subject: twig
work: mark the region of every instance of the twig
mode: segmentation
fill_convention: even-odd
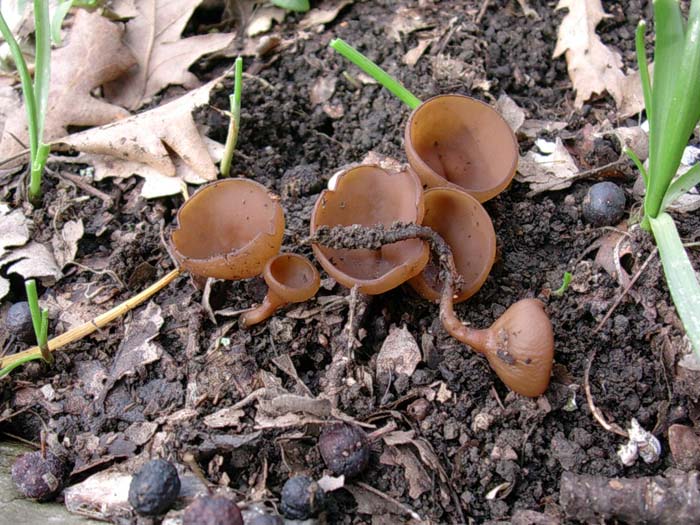
[[[618,296],[605,315],[595,328],[593,333],[599,332],[603,326],[609,319],[614,311],[636,282],[658,252],[658,248],[654,248],[640,268],[635,274],[619,296]]]
[[[483,0],[481,7],[479,11],[475,20],[475,24],[479,24],[483,18],[489,6],[490,2],[490,0]]]
[[[589,379],[591,366],[596,354],[596,350],[594,349],[589,356],[584,375],[584,388],[588,405],[589,408],[594,417],[603,428],[608,431],[619,435],[626,438],[629,437],[627,432],[615,423],[608,423],[601,412],[594,403],[590,387],[590,383]]]
[[[88,194],[98,198],[104,202],[108,207],[112,206],[114,201],[111,196],[95,188],[89,184],[82,178],[73,174],[59,171],[55,171],[47,167],[44,169],[49,175],[69,182],[83,191]]]

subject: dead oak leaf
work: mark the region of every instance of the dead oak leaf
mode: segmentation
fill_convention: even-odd
[[[570,186],[576,180],[579,170],[575,162],[558,136],[554,143],[541,139],[535,141],[536,147],[531,150],[524,156],[519,159],[518,170],[515,177],[517,181],[531,184],[529,196],[548,191],[560,190]]]
[[[621,56],[604,45],[594,30],[603,18],[610,16],[604,12],[600,0],[560,0],[556,9],[569,9],[568,14],[563,18],[559,28],[557,42],[553,55],[554,59],[565,53],[569,76],[576,91],[575,107],[579,108],[594,94],[600,94],[606,91],[613,97],[619,108],[623,101],[623,85],[625,78]]]
[[[44,135],[45,143],[68,135],[68,126],[99,126],[125,117],[130,114],[124,109],[93,97],[93,90],[105,83],[118,77],[135,64],[134,58],[126,47],[121,43],[122,27],[109,21],[97,13],[90,13],[81,9],[76,13],[73,27],[66,45],[53,51],[51,58],[52,68]],[[0,142],[0,158],[8,158],[24,150],[28,144],[28,135],[25,109],[20,107],[8,117]]]
[[[211,89],[220,82],[219,78],[168,103],[153,109],[105,126],[68,136],[55,144],[55,150],[75,150],[93,155],[92,160],[89,154],[85,159],[103,167],[109,176],[121,176],[140,175],[147,179],[160,179],[155,190],[149,190],[149,197],[178,193],[182,181],[198,183],[214,180],[218,173],[207,145],[202,137],[193,117],[193,110],[208,103]],[[182,178],[175,178],[178,174],[178,164],[186,165],[189,170],[180,171]],[[170,157],[169,149],[179,157],[174,160]],[[167,190],[160,188],[165,183]]]
[[[182,39],[181,36],[188,21],[201,0],[141,0],[135,5],[139,14],[127,22],[124,42],[137,59],[139,67],[134,69],[127,74],[105,85],[105,95],[107,99],[116,104],[135,110],[145,101],[169,85],[182,85],[189,89],[199,86],[199,80],[187,69],[201,56],[222,50],[232,42],[234,35],[225,33],[198,35]]]

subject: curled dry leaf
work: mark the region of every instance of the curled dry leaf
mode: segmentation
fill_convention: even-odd
[[[565,53],[569,75],[576,93],[575,105],[578,109],[594,94],[602,94],[605,90],[614,98],[618,107],[622,104],[623,96],[622,84],[626,78],[622,70],[623,63],[620,54],[606,47],[595,32],[595,28],[602,19],[608,16],[603,9],[600,0],[560,0],[556,9],[568,9],[568,13],[562,20],[553,57],[558,57]]]
[[[531,191],[529,195],[534,195],[546,191],[560,190],[569,187],[575,179],[579,171],[572,157],[562,143],[561,139],[557,137],[554,143],[540,139],[535,142],[536,146],[520,159],[518,166],[518,171],[515,178],[520,182],[529,183]],[[535,151],[536,147],[540,152]]]
[[[214,142],[203,139],[191,113],[197,108],[208,103],[211,90],[221,81],[221,77],[164,105],[109,125],[72,135],[57,143],[56,150],[76,150],[89,154],[84,159],[95,164],[97,170],[96,179],[108,176],[127,177],[134,174],[142,176],[149,182],[142,191],[145,197],[169,195],[179,192],[183,181],[198,184],[216,179],[218,173],[209,149]],[[211,148],[215,156],[223,148],[219,145]],[[168,148],[179,157],[172,159]]]
[[[405,470],[405,475],[409,485],[409,495],[412,499],[416,499],[433,487],[433,484],[430,476],[413,451],[405,446],[387,446],[381,456],[379,461],[383,464],[393,466],[402,466]]]
[[[15,273],[21,275],[24,279],[35,278],[41,279],[43,285],[50,285],[54,283],[62,277],[62,273],[57,264],[51,251],[42,244],[32,241],[30,243],[6,253],[0,260],[0,268],[5,268],[5,274]],[[4,278],[0,278],[0,298],[9,293],[9,284]]]
[[[234,35],[225,33],[213,33],[193,36],[182,39],[181,35],[189,19],[201,0],[141,0],[135,4],[138,12],[137,16],[128,21],[123,41],[138,61],[138,66],[119,78],[105,85],[105,97],[113,103],[135,110],[151,97],[170,84],[182,85],[190,89],[199,86],[199,80],[187,70],[201,56],[222,50],[232,42]]]
[[[52,68],[44,135],[45,143],[68,135],[68,126],[100,126],[128,116],[128,112],[123,108],[96,98],[91,93],[99,86],[118,77],[136,63],[134,57],[121,41],[123,31],[122,26],[109,21],[98,13],[90,13],[82,9],[77,11],[72,30],[65,46],[52,51],[51,62]],[[0,142],[0,159],[12,157],[28,147],[28,134],[25,107],[20,107],[8,117]],[[20,159],[16,162],[20,164],[24,161]]]
[[[418,364],[421,360],[421,352],[415,339],[405,326],[401,328],[392,327],[391,331],[384,341],[377,357],[376,369],[379,382],[387,380],[390,375],[394,377],[399,374],[412,375]]]
[[[306,29],[333,21],[344,7],[352,3],[355,0],[323,0],[318,7],[311,9],[301,21],[298,26],[302,29]]]
[[[517,133],[523,125],[525,121],[525,111],[517,105],[515,101],[507,95],[503,94],[498,98],[495,108],[498,112],[506,121],[514,133]]]
[[[63,268],[68,264],[74,261],[78,247],[78,241],[83,237],[84,231],[84,227],[82,218],[77,220],[70,220],[66,222],[60,232],[57,232],[52,239],[53,253],[59,268]]]

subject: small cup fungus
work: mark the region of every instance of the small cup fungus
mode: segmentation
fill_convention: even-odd
[[[266,262],[280,251],[284,231],[285,221],[283,211],[276,197],[260,184],[249,179],[233,178],[219,180],[202,187],[183,204],[177,215],[177,227],[172,233],[171,239],[174,255],[181,267],[197,276],[233,280],[249,278],[260,274]]]
[[[507,123],[498,112],[485,103],[464,95],[450,94],[436,96],[425,101],[413,111],[405,127],[405,150],[410,165],[427,187],[456,186],[466,191],[482,203],[502,192],[510,183],[515,173],[518,157],[518,146],[515,136]]]
[[[487,329],[480,330],[467,327],[456,317],[449,297],[444,296],[441,302],[440,315],[443,326],[454,337],[480,353],[484,354],[492,368],[503,382],[514,391],[529,397],[537,397],[545,391],[548,385],[553,364],[554,341],[551,321],[545,312],[543,304],[537,299],[524,299],[513,304]]]
[[[270,317],[280,307],[290,303],[304,302],[316,294],[320,286],[320,277],[318,272],[311,262],[304,256],[291,253],[285,253],[276,256],[268,260],[263,270],[263,277],[268,286],[268,292],[261,304],[241,315],[241,325],[247,327],[260,322]]]
[[[311,220],[311,235],[321,226],[389,226],[397,221],[420,224],[424,214],[423,193],[420,182],[415,175],[409,172],[388,172],[372,164],[352,168],[340,174],[333,190],[324,190],[316,201]],[[429,253],[428,245],[420,239],[411,239],[389,244],[376,250],[360,249],[335,249],[313,244],[313,251],[320,264],[336,281],[349,288],[357,285],[360,292],[372,295],[380,294],[396,287],[420,272],[428,261]]]
[[[427,190],[424,194],[426,213],[421,225],[429,227],[440,235],[451,249],[456,271],[461,278],[460,287],[454,298],[455,303],[466,300],[479,290],[488,276],[494,261],[496,252],[496,236],[491,220],[486,211],[476,199],[463,190],[453,187],[439,187]],[[409,283],[422,297],[431,301],[436,301],[440,299],[443,286],[439,279],[440,267],[432,257],[421,273],[411,279]]]

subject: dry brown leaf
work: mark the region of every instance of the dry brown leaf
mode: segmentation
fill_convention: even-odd
[[[40,278],[44,284],[52,284],[62,277],[61,269],[57,265],[53,255],[49,249],[42,244],[33,241],[6,254],[0,259],[0,267],[6,267],[5,274],[15,273],[21,275],[24,279],[35,278]],[[5,279],[0,278],[0,293],[3,287],[2,282]],[[5,293],[10,290],[5,290]]]
[[[502,94],[498,99],[495,105],[495,108],[498,112],[506,121],[514,133],[517,133],[525,121],[525,111],[517,105],[515,101],[507,95]]]
[[[209,142],[202,138],[191,113],[198,107],[208,103],[211,90],[220,82],[219,78],[164,105],[109,125],[72,135],[56,143],[56,149],[72,149],[91,154],[84,159],[90,160],[100,168],[101,174],[95,178],[106,176],[126,177],[135,174],[144,177],[150,184],[144,187],[144,197],[151,197],[174,194],[181,190],[182,181],[197,184],[216,179],[218,172],[209,150]],[[178,156],[175,160],[169,155],[168,147]],[[178,174],[178,164],[182,164]]]
[[[134,375],[138,367],[141,367],[160,359],[163,351],[161,346],[153,341],[159,334],[164,321],[160,306],[154,302],[149,302],[145,307],[137,310],[131,322],[126,326],[125,333],[111,367],[110,374],[110,379],[107,383],[106,388],[111,389],[111,383],[117,381],[127,375]]]
[[[68,135],[67,126],[100,126],[128,116],[128,112],[120,107],[92,97],[93,90],[101,85],[118,77],[135,64],[135,60],[127,48],[121,43],[122,27],[109,21],[97,13],[90,13],[81,9],[77,13],[66,45],[53,51],[51,59],[52,69],[44,136],[44,141],[48,142]],[[0,141],[0,158],[8,158],[25,149],[28,144],[26,113],[23,107],[9,116]]]
[[[606,91],[613,97],[619,108],[623,102],[623,85],[625,78],[622,68],[623,64],[620,54],[606,47],[595,32],[596,25],[604,18],[609,16],[604,12],[600,0],[559,0],[556,10],[567,8],[569,12],[562,20],[553,57],[558,57],[565,53],[569,75],[576,93],[575,105],[578,109],[594,94],[600,94]]]
[[[432,489],[433,485],[431,478],[421,463],[413,452],[406,446],[387,446],[380,458],[380,463],[392,466],[402,466],[405,470],[405,476],[409,484],[409,495],[412,499],[416,499],[426,492]]]
[[[137,3],[138,15],[127,23],[124,41],[136,58],[139,67],[105,85],[105,97],[112,102],[134,110],[141,106],[145,101],[170,84],[182,85],[191,90],[200,85],[198,78],[187,70],[201,56],[219,51],[231,43],[234,37],[232,34],[214,33],[189,37],[181,40],[181,35],[195,8],[200,4],[202,0],[141,0]]]
[[[392,327],[389,334],[384,341],[379,352],[377,357],[376,370],[377,377],[380,382],[386,382],[390,375],[394,377],[399,374],[412,375],[418,364],[421,360],[421,352],[415,339],[411,333],[404,327],[400,328]]]
[[[299,26],[302,29],[306,29],[333,21],[344,7],[352,3],[355,0],[324,0],[321,4],[309,11],[304,18],[300,21]]]
[[[562,143],[561,139],[557,137],[555,144],[541,139],[536,141],[536,146],[520,159],[516,176],[516,180],[530,184],[530,196],[546,191],[560,190],[569,187],[575,179],[579,171],[572,157]],[[539,153],[534,148],[539,148]]]
[[[78,247],[78,241],[83,237],[84,231],[83,219],[67,221],[60,232],[55,234],[52,238],[53,253],[59,268],[63,268],[66,265],[74,261]]]

